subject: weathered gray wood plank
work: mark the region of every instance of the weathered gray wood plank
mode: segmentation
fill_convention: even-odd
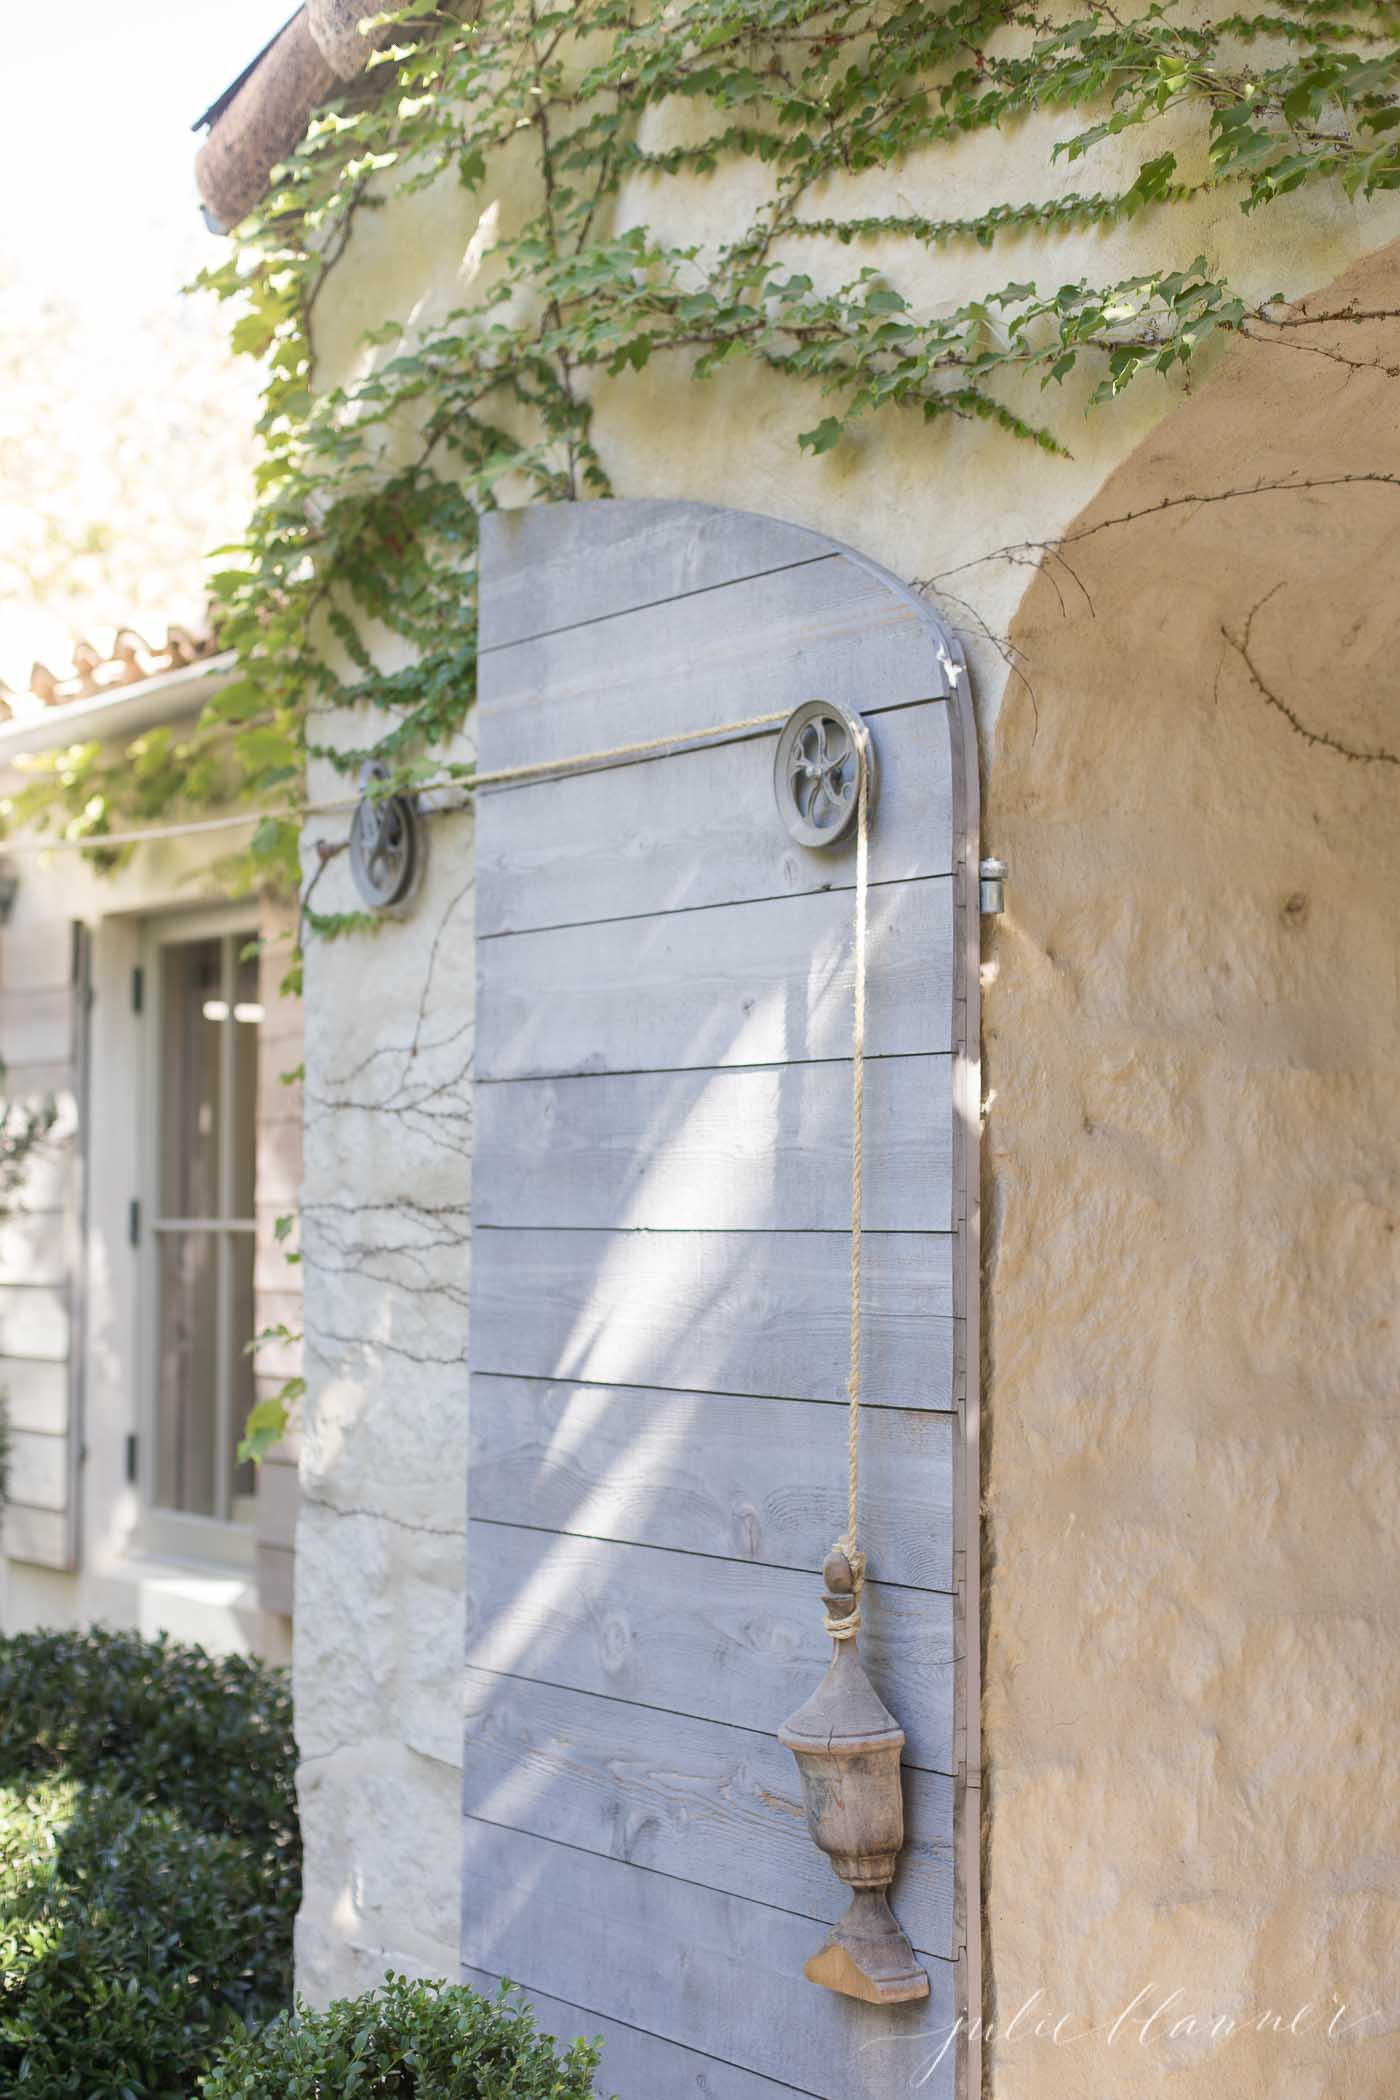
[[[830,1643],[823,1631],[819,1581],[810,1574],[483,1523],[476,1521],[469,1553],[466,1659],[469,1666],[771,1733],[811,1691],[830,1660]],[[936,1593],[871,1582],[865,1592],[862,1653],[876,1686],[907,1732],[906,1762],[937,1773],[950,1770],[952,1707],[951,1598]]]
[[[8,1099],[35,1102],[51,1097],[59,1113],[55,1126],[32,1156],[0,1231],[0,1389],[7,1397],[12,1434],[9,1492],[12,1506],[3,1530],[6,1555],[59,1569],[71,1566],[76,1534],[70,1505],[75,1448],[82,1446],[77,1384],[70,1358],[82,1300],[77,1103],[83,1092],[88,976],[88,939],[64,919],[37,927],[27,934],[0,933],[0,1061],[5,1065],[0,1090]]]
[[[853,885],[855,841],[821,851],[797,847],[778,823],[771,778],[778,730],[736,741],[564,779],[535,782],[483,797],[477,854],[477,935],[728,903]],[[871,878],[876,884],[948,873],[952,866],[951,780],[947,707],[942,701],[874,713],[868,720],[880,765],[880,790],[871,840]]]
[[[0,1363],[0,1390],[3,1394],[11,1428],[17,1431],[34,1431],[52,1436],[64,1434],[68,1428],[70,1400],[68,1364],[60,1361],[35,1361],[6,1357]]]
[[[468,1477],[471,1514],[488,1520],[788,1567],[817,1569],[845,1524],[844,1458],[847,1426],[844,1405],[477,1376],[470,1387]],[[953,1416],[873,1407],[862,1423],[863,1543],[873,1574],[889,1582],[952,1589]]]
[[[469,1815],[832,1923],[842,1914],[850,1897],[808,1835],[795,1760],[774,1737],[550,1686],[466,1671],[464,1802]],[[910,1768],[905,1775],[906,1843],[893,1893],[901,1922],[916,1947],[946,1960],[951,1954],[952,1910],[951,1779]]]
[[[10,1438],[8,1494],[15,1501],[41,1510],[62,1511],[67,1503],[67,1435],[13,1428]]]
[[[67,1513],[38,1509],[10,1501],[0,1512],[0,1548],[8,1558],[60,1570],[69,1566]]]
[[[58,1110],[58,1118],[53,1132],[45,1143],[45,1150],[57,1148],[63,1139],[72,1137],[76,1130],[76,1106],[73,1095],[74,1071],[66,1052],[58,1058],[24,1062],[6,1061],[3,1074],[2,1098],[17,1102],[36,1103],[52,1098]]]
[[[0,1358],[17,1357],[57,1362],[67,1360],[70,1335],[69,1295],[66,1286],[27,1286],[0,1279]]]
[[[581,505],[536,506],[487,514],[482,520],[480,551],[480,649],[484,652],[583,620],[590,621],[808,560],[829,558],[829,544],[801,528],[760,516],[735,513],[688,502],[603,500]]]
[[[848,1375],[849,1243],[842,1234],[760,1233],[666,1234],[478,1228],[473,1239],[472,1369],[484,1372],[707,1392],[756,1393],[789,1399],[835,1400],[844,1397]],[[871,1233],[865,1237],[863,1288],[863,1396],[867,1405],[947,1410],[952,1398],[951,1243],[945,1236]]]
[[[835,892],[500,938],[482,947],[475,1076],[482,1080],[618,1071],[700,1068],[849,1057],[852,1044],[852,894]],[[938,1052],[951,1047],[951,883],[939,878],[874,889],[869,896],[866,1047],[869,1056]]]
[[[70,923],[65,919],[50,920],[25,927],[6,927],[0,934],[0,985],[6,994],[29,994],[68,988],[71,984],[73,969],[72,937]]]
[[[0,994],[0,1060],[8,1067],[53,1064],[66,1060],[71,1055],[73,1025],[71,988],[66,985],[40,991],[8,990]]]
[[[807,2100],[791,2083],[775,2083],[701,2052],[686,2049],[635,2027],[630,2027],[517,1984],[511,2003],[524,2002],[534,2008],[541,2031],[566,2044],[579,2036],[603,2041],[604,2054],[595,2085],[596,2093],[620,2100]],[[502,1980],[498,1975],[463,1963],[459,1969],[460,1981],[493,1999]]]
[[[24,1205],[0,1219],[0,1282],[30,1285],[64,1286],[69,1278],[71,1255],[71,1224],[68,1212],[60,1208],[38,1210],[22,1200]]]
[[[873,2008],[813,1987],[802,1977],[803,1962],[815,1949],[809,1920],[481,1823],[469,1823],[465,1851],[462,1954],[466,1962],[654,2032],[833,2100],[893,2100],[927,2064],[953,2023],[954,1972],[949,1964],[927,1961],[933,1994],[925,2003],[895,2008]],[[919,2090],[937,2100],[953,2092],[952,2050]]]
[[[51,1132],[37,1145],[26,1160],[22,1181],[10,1200],[11,1216],[68,1209],[72,1203],[77,1156],[75,1143],[77,1119],[72,1067],[66,1062],[18,1066],[8,1062],[0,1076],[0,1099],[37,1106],[52,1101],[58,1116]],[[0,1280],[17,1280],[0,1257]]]
[[[479,664],[478,747],[481,768],[490,770],[590,753],[640,739],[685,734],[772,712],[786,713],[806,698],[823,697],[863,709],[942,697],[948,690],[934,641],[917,611],[843,556],[835,555],[490,651]]]
[[[692,1229],[840,1230],[849,1222],[852,1115],[850,1064],[743,1067],[693,1073],[646,1073],[508,1082],[480,1088],[475,1099],[474,1217],[482,1224]],[[951,1222],[952,1142],[951,1059],[937,1056],[867,1061],[864,1114],[864,1206],[869,1230],[947,1231]]]
[[[77,1165],[76,1149],[70,1138],[60,1134],[36,1148],[25,1164],[24,1178],[18,1196],[10,1199],[16,1206],[6,1224],[19,1224],[27,1217],[59,1212],[73,1216]],[[24,1271],[15,1269],[6,1258],[0,1257],[0,1282],[20,1280]]]

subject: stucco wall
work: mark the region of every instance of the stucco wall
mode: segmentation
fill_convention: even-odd
[[[842,537],[908,579],[937,579],[937,602],[968,640],[985,748],[987,844],[1013,861],[1012,903],[989,981],[990,1577],[991,1950],[1002,2004],[1024,1984],[1100,2008],[1128,1973],[1197,1977],[1203,1945],[1220,1947],[1215,1983],[1295,1991],[1302,1952],[1334,1930],[1348,1938],[1347,1991],[1381,1988],[1387,1951],[1379,1900],[1340,1902],[1345,1877],[1381,1871],[1362,1827],[1372,1780],[1317,1731],[1334,1697],[1357,1698],[1377,1618],[1336,1571],[1373,1567],[1381,1402],[1358,1400],[1363,1324],[1380,1320],[1372,1138],[1383,1116],[1354,1005],[1359,987],[1388,981],[1360,894],[1379,895],[1380,862],[1352,868],[1348,829],[1363,803],[1370,826],[1393,776],[1309,748],[1267,704],[1248,700],[1217,631],[1278,579],[1263,551],[1194,628],[1160,578],[1161,544],[1118,539],[1088,615],[1058,564],[1015,630],[1030,686],[1007,679],[1011,627],[1029,567],[994,550],[1060,535],[1126,461],[1132,489],[1168,472],[1162,432],[1222,404],[1185,475],[1214,486],[1260,472],[1232,430],[1251,410],[1255,377],[1202,377],[1199,408],[1156,380],[1085,422],[1071,393],[1060,412],[1076,457],[1057,463],[980,426],[893,419],[818,462],[797,452],[817,397],[735,370],[699,388],[656,365],[636,378],[595,383],[600,450],[620,496],[683,496],[769,513]],[[412,916],[364,944],[314,950],[308,968],[307,1295],[310,1353],[296,1660],[308,1879],[300,1942],[302,1986],[322,1998],[397,1965],[450,1973],[455,1957],[459,1612],[462,1570],[471,995],[469,822],[437,824],[431,880]],[[434,190],[373,215],[317,304],[319,371],[327,384],[359,365],[361,332],[392,313],[426,320],[470,293],[490,212],[512,207],[506,178],[476,201]],[[1179,257],[1199,246],[1256,292],[1323,285],[1400,221],[1318,196],[1244,222],[1225,199],[1171,224]],[[1047,136],[1029,129],[833,193],[830,209],[903,210],[930,193],[947,212],[1046,191]],[[1006,278],[1124,272],[1158,262],[1164,222],[1147,218],[1114,233],[927,258],[926,294],[959,300]],[[1013,2042],[990,2053],[997,2094],[1104,2093],[1103,2067]],[[748,177],[626,194],[620,220],[686,212],[694,234],[733,226]],[[1329,452],[1320,387],[1344,401],[1347,373],[1305,353],[1260,350],[1247,372],[1288,372],[1318,460]],[[1187,603],[1227,582],[1194,571],[1263,532],[1264,511],[1228,513],[1172,573]],[[1349,1440],[1323,1521],[1308,1501],[1314,1460],[1343,1410]],[[1307,1902],[1289,1860],[1330,1826],[1345,1828],[1334,1891],[1318,1863]],[[1298,498],[1287,606],[1308,546],[1326,567],[1322,511]],[[1191,2092],[1239,2094],[1242,2056],[1193,2071]],[[837,282],[852,272],[852,252],[803,250],[803,267]],[[352,903],[342,858],[327,865],[318,902]],[[1319,671],[1331,646],[1313,593],[1307,646]],[[1291,2089],[1318,2096],[1338,2089],[1307,2069]],[[1287,455],[1294,427],[1258,425]]]
[[[299,1986],[319,1998],[378,1981],[388,1963],[413,1973],[453,1974],[457,1959],[462,1603],[465,1558],[466,1326],[473,978],[470,817],[459,815],[434,824],[426,876],[411,918],[370,939],[312,944],[307,955],[303,1245],[308,1393],[304,1421],[295,1616],[308,1629],[293,1650],[303,1826],[310,1866],[298,1937]],[[318,905],[336,880],[350,894],[342,858],[328,863]]]
[[[1391,2100],[1400,2051],[1393,1953],[1400,1927],[1400,1860],[1395,1827],[1400,1674],[1393,1524],[1400,1470],[1400,1095],[1395,1076],[1400,849],[1399,458],[1393,434],[1397,323],[1307,330],[1307,349],[1240,348],[1216,383],[1165,422],[1077,521],[1061,562],[1032,586],[1013,630],[1029,679],[1007,693],[995,746],[987,837],[1014,872],[984,975],[988,1150],[988,1575],[989,1954],[1002,2042],[992,2050],[997,2100],[1127,2100],[1162,2087],[1191,2100]],[[1400,254],[1392,250],[1348,274],[1316,307],[1397,310]],[[1205,506],[1178,498],[1233,489],[1244,493]],[[1203,2032],[1220,2015],[1240,2020],[1234,2037]],[[1034,2025],[1069,2015],[1057,2045]]]

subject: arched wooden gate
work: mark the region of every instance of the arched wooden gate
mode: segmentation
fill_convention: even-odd
[[[473,1983],[508,1976],[530,1992],[552,2032],[605,2035],[603,2090],[630,2100],[876,2100],[953,2093],[956,2069],[977,2090],[975,2045],[942,2048],[960,2012],[978,2005],[976,1634],[977,805],[975,739],[960,651],[932,614],[887,574],[816,533],[693,504],[599,502],[498,514],[483,521],[479,749],[484,772],[696,731],[826,697],[861,710],[873,732],[882,776],[872,838],[866,1139],[864,1534],[872,1568],[861,1646],[882,1696],[904,1724],[908,1842],[893,1900],[933,1984],[926,2004],[879,2010],[813,1987],[801,1971],[848,1896],[806,1834],[794,1765],[774,1733],[825,1668],[818,1570],[843,1521],[850,1144],[853,847],[807,852],[781,828],[771,786],[777,728],[479,794],[463,1973]]]

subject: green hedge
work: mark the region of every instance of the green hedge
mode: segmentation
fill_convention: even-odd
[[[552,2041],[537,2031],[531,2011],[502,1995],[491,2001],[465,1987],[436,1982],[413,1982],[390,1975],[382,1990],[334,2004],[322,2014],[302,2005],[257,2035],[234,2041],[202,2086],[203,2100],[593,2100],[598,2047],[584,2040],[573,2041],[561,2057]]]
[[[246,2022],[263,2023],[287,2005],[291,1991],[291,1932],[300,1889],[290,1698],[284,1674],[240,1658],[211,1658],[199,1650],[101,1631],[81,1635],[44,1633],[0,1639],[0,2093],[16,2100],[190,2100],[217,2048]]]

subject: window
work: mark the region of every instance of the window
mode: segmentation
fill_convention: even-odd
[[[217,919],[171,920],[151,927],[148,948],[151,1152],[146,1247],[151,1425],[145,1499],[156,1512],[225,1525],[250,1525],[254,1513],[255,1469],[235,1456],[244,1421],[253,1401],[253,1366],[246,1347],[255,1331],[254,1284],[256,1136],[259,1025],[262,1020],[257,959],[244,954],[256,928],[222,913]]]

